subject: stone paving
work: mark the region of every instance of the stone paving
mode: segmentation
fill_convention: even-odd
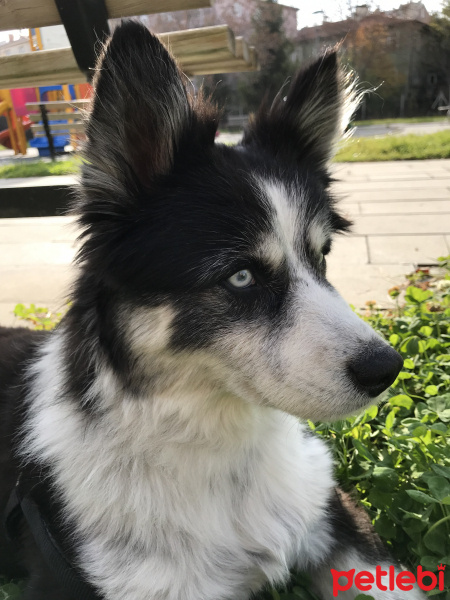
[[[447,118],[445,121],[432,122],[426,123],[419,123],[397,122],[389,124],[380,124],[359,126],[355,127],[353,134],[355,138],[362,137],[383,137],[387,135],[395,136],[412,134],[417,135],[423,135],[436,133],[450,128],[450,119]]]
[[[341,211],[354,221],[353,234],[336,239],[328,264],[329,279],[347,300],[359,308],[369,300],[374,300],[383,306],[391,305],[387,291],[390,287],[404,281],[403,276],[419,266],[435,264],[437,256],[450,254],[450,160],[426,160],[370,163],[346,163],[335,165],[335,176],[338,180],[333,188],[340,201]]]
[[[414,270],[415,266],[433,264],[438,256],[450,253],[450,160],[430,160],[375,163],[336,164],[334,191],[340,202],[341,211],[351,218],[355,224],[352,235],[338,237],[328,261],[329,278],[348,302],[362,308],[367,300],[373,300],[386,307],[390,302],[386,290],[403,280],[403,275]],[[0,323],[4,325],[17,324],[12,312],[16,302],[35,303],[57,310],[64,306],[75,272],[70,264],[75,252],[76,233],[71,217],[45,217],[41,218],[0,219]]]

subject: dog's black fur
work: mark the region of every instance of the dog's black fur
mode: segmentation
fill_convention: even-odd
[[[295,324],[295,314],[289,313],[295,279],[285,257],[276,268],[254,252],[262,240],[272,239],[274,214],[258,181],[281,182],[286,190],[301,190],[301,256],[305,266],[306,288],[316,287],[335,298],[326,278],[323,256],[330,250],[331,234],[348,230],[349,223],[337,211],[329,190],[330,179],[328,164],[334,139],[339,135],[343,106],[344,83],[335,52],[329,53],[298,76],[285,97],[278,96],[272,105],[263,105],[246,130],[242,144],[235,148],[214,144],[219,112],[200,95],[193,99],[169,54],[142,26],[130,22],[118,29],[100,59],[96,81],[96,94],[87,129],[86,161],[76,208],[84,241],[78,258],[82,270],[74,289],[72,306],[55,334],[0,328],[0,514],[4,509],[20,473],[37,482],[42,512],[51,523],[51,533],[74,565],[94,584],[101,598],[117,599],[99,574],[92,574],[82,552],[87,534],[72,510],[54,460],[40,457],[37,440],[30,437],[37,416],[51,396],[84,423],[86,438],[96,429],[100,437],[104,420],[113,411],[99,383],[106,372],[114,374],[113,394],[140,403],[143,396],[154,399],[186,373],[183,361],[167,371],[159,356],[184,361],[196,356],[199,366],[210,353],[218,360],[232,351],[219,346],[236,325],[251,332],[259,324],[267,332],[259,347],[277,346]],[[322,506],[322,525],[316,525],[329,542],[321,557],[299,556],[298,565],[308,567],[320,579],[327,565],[352,551],[371,566],[389,559],[363,511],[356,510],[347,496],[339,490],[315,501]],[[22,519],[18,537],[10,543],[3,525],[0,531],[0,572],[12,577],[27,576],[24,600],[80,600],[59,585],[34,541],[27,524]],[[386,387],[400,368],[398,357],[376,337],[362,329],[355,338],[358,361],[370,357]],[[355,410],[366,404],[373,395],[351,361],[352,346],[342,360],[346,393],[350,386]],[[151,551],[165,556],[165,548],[142,547],[131,537],[137,533],[114,522],[117,531],[108,542],[132,561]],[[270,549],[249,551],[242,533],[244,555],[259,574],[275,560]],[[41,391],[53,344],[58,342],[57,390]],[[233,506],[241,501],[245,477],[249,480],[257,452],[247,458],[246,477],[239,473],[231,478]],[[170,323],[161,333],[145,329],[161,308],[171,310]],[[269,505],[284,532],[296,527],[288,508]],[[149,571],[145,598],[189,598],[168,588],[164,594],[153,596],[153,574]],[[147,346],[138,352],[142,334],[148,346],[159,343],[155,367],[143,363]],[[212,362],[199,369],[199,390],[212,372],[215,386],[222,375]],[[248,274],[250,268],[255,280],[242,291],[234,284],[233,273]],[[325,234],[320,249],[309,233],[319,223]],[[317,417],[314,401],[308,409],[294,407],[294,415]],[[237,373],[255,358],[244,356],[230,365]],[[249,566],[233,567],[229,556],[229,572],[245,579]],[[181,432],[186,425],[174,418],[163,426]],[[341,405],[326,410],[349,412],[348,399]],[[206,600],[200,580],[196,599]],[[257,403],[271,406],[268,398],[257,396]],[[130,591],[122,597],[126,600],[140,600]],[[379,377],[369,371],[365,360],[364,377]],[[242,593],[254,590],[256,584],[250,582]],[[179,533],[179,543],[191,543]]]

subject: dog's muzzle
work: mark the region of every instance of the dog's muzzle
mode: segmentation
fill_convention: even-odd
[[[349,362],[347,367],[351,379],[357,389],[372,398],[377,396],[389,387],[395,380],[403,365],[403,360],[400,354],[385,344],[379,344],[375,348],[371,347],[358,355]]]

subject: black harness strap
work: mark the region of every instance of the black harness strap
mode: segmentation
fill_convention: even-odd
[[[6,505],[4,515],[4,524],[9,541],[13,541],[17,538],[21,519],[23,518],[23,514],[15,487],[10,495],[9,499]]]
[[[19,525],[22,518],[26,520],[34,539],[50,570],[64,590],[76,600],[102,600],[102,598],[90,583],[88,583],[78,569],[67,560],[62,550],[51,533],[50,527],[33,498],[31,492],[22,494],[21,485],[21,477],[14,488],[6,507],[6,517],[5,521],[7,533],[11,540],[17,539],[19,531]]]
[[[79,67],[85,74],[90,82],[94,74],[94,69],[97,59],[99,46],[98,42],[104,42],[110,34],[107,9],[105,4],[105,0],[54,0],[71,45],[74,55]]]

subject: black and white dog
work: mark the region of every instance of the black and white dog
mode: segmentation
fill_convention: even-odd
[[[118,27],[99,62],[77,210],[83,242],[79,257],[80,270],[70,311],[52,334],[16,329],[1,329],[0,372],[0,499],[3,512],[18,481],[39,511],[34,523],[48,532],[45,544],[24,514],[17,516],[13,540],[3,530],[0,545],[0,573],[28,575],[25,600],[79,600],[84,595],[67,586],[44,547],[52,543],[99,599],[116,600],[245,600],[268,583],[285,581],[291,567],[309,571],[317,594],[325,600],[332,598],[332,570],[370,570],[392,563],[370,526],[335,485],[329,449],[297,419],[330,420],[363,409],[393,382],[402,365],[401,358],[356,316],[327,281],[325,262],[334,235],[350,227],[331,198],[328,164],[335,144],[355,106],[355,94],[332,51],[297,76],[286,94],[261,107],[236,148],[214,143],[219,112],[200,95],[194,98],[168,51],[141,25],[131,22]],[[376,599],[421,598],[421,592],[374,591]],[[338,596],[349,600],[359,593],[354,586]]]

